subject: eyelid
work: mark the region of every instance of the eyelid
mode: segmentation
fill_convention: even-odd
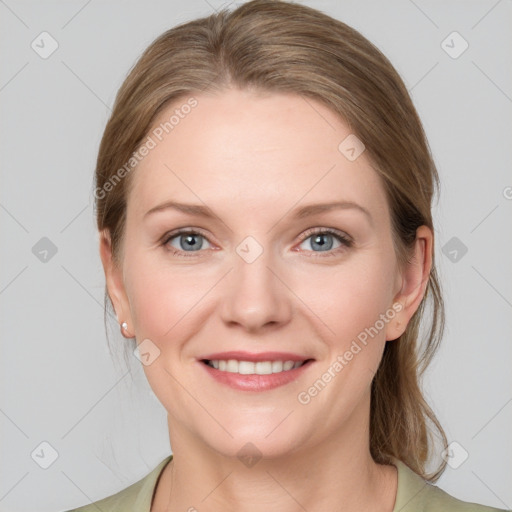
[[[297,245],[301,244],[313,235],[318,234],[330,234],[337,238],[343,246],[327,251],[304,251],[311,256],[316,255],[322,257],[332,256],[337,255],[340,250],[345,250],[353,246],[354,242],[353,238],[346,232],[334,228],[320,227],[313,227],[304,231]],[[205,233],[201,228],[191,227],[179,228],[166,233],[160,240],[161,245],[174,255],[189,257],[190,256],[202,256],[205,250],[191,251],[184,251],[177,249],[169,249],[167,246],[171,239],[175,238],[181,235],[192,234],[196,234],[200,235],[208,241],[208,243],[213,244]]]
[[[347,242],[353,243],[353,238],[345,232],[334,228],[328,228],[317,227],[313,228],[310,228],[305,231],[301,238],[301,242],[308,238],[312,235],[317,234],[323,234],[325,233],[334,235],[338,237]]]
[[[293,249],[297,252],[303,252],[306,257],[311,258],[324,258],[335,257],[346,251],[354,246],[354,239],[345,232],[334,228],[318,227],[314,227],[306,230],[301,237],[301,239],[297,245],[301,245],[307,239],[316,234],[328,234],[338,239],[341,245],[339,247],[326,251],[301,251],[298,249]]]
[[[211,245],[215,245],[210,239],[210,237],[201,228],[191,227],[185,228],[180,228],[167,232],[163,236],[159,241],[159,245],[166,247],[170,240],[180,236],[180,235],[195,234],[200,235],[208,241]],[[167,249],[171,252],[178,253],[187,253],[187,251],[183,251],[176,249]],[[203,252],[205,251],[190,251],[191,255]]]
[[[179,235],[186,234],[199,234],[203,236],[209,240],[208,236],[205,231],[201,228],[190,226],[191,227],[179,228],[167,232],[161,237],[161,241],[164,242]]]

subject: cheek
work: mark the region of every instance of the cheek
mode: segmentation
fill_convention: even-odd
[[[382,255],[378,257],[368,254],[367,257],[356,258],[337,269],[332,268],[323,273],[316,273],[314,279],[308,279],[308,287],[302,282],[298,294],[326,326],[329,336],[338,345],[342,346],[348,343],[366,328],[374,325],[381,315],[386,313],[392,305],[394,276],[392,257]]]
[[[149,338],[158,344],[161,339],[179,328],[179,321],[193,306],[200,295],[199,291],[195,290],[196,286],[178,272],[174,272],[159,265],[155,265],[147,255],[133,251],[130,259],[125,261],[128,270],[126,278],[126,287],[129,298],[133,321],[136,327],[138,337],[142,339]]]

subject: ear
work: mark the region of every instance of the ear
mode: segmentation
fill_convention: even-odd
[[[432,264],[433,238],[432,230],[428,227],[423,225],[418,228],[416,232],[416,238],[411,259],[402,270],[397,277],[397,287],[399,291],[396,294],[393,302],[394,306],[393,308],[397,313],[394,321],[389,323],[386,333],[386,340],[390,341],[396,339],[404,333],[411,318],[418,308],[424,296],[430,275]]]
[[[113,258],[110,234],[108,229],[104,229],[100,234],[99,244],[100,256],[104,270],[108,294],[113,305],[119,325],[126,321],[128,327],[125,329],[121,329],[122,335],[128,338],[133,337],[133,325],[128,298],[125,289],[122,269],[118,265]]]

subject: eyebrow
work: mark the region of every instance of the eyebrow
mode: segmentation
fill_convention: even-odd
[[[306,205],[297,209],[292,212],[293,217],[299,219],[336,209],[353,209],[362,212],[368,219],[373,225],[373,219],[369,211],[365,208],[357,203],[350,201],[339,201],[335,202]],[[176,210],[186,214],[208,218],[218,218],[209,207],[201,205],[182,203],[174,201],[168,201],[150,209],[144,214],[144,218],[154,213],[170,209]]]

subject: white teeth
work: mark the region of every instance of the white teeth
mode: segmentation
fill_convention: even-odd
[[[283,370],[289,370],[293,368],[294,366],[294,362],[292,361],[286,361],[283,365]]]
[[[261,361],[259,362],[243,361],[232,360],[213,360],[208,362],[208,364],[218,370],[233,373],[245,374],[246,375],[251,374],[266,375],[286,371],[300,367],[304,363],[300,361],[295,362],[290,360],[284,362],[282,361]]]
[[[238,372],[236,373],[243,374],[252,374],[256,373],[255,367],[255,363],[253,362],[241,361],[237,362],[232,360],[231,361],[230,367],[235,368],[235,365],[238,366]],[[230,361],[227,362],[230,363]]]
[[[255,373],[262,375],[272,374],[273,373],[272,366],[272,362],[268,361],[263,361],[261,362],[256,362],[254,366],[255,370]]]
[[[228,360],[224,369],[230,372],[237,372],[238,370],[238,365],[236,361],[234,360]]]
[[[272,371],[273,373],[277,373],[283,370],[283,365],[282,361],[273,361],[272,364]]]

